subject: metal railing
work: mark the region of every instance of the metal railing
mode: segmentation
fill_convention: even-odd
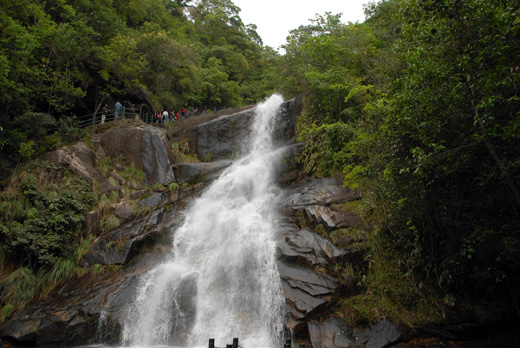
[[[106,114],[101,111],[81,116],[72,116],[73,122],[70,126],[81,128],[85,128],[89,126],[93,126],[116,120],[127,119],[138,119],[146,123],[163,125],[164,121],[162,117],[157,117],[157,114],[150,111],[145,107],[141,108],[128,108],[123,106],[116,117],[115,109],[111,109]],[[199,115],[203,112],[214,112],[227,108],[225,107],[201,107],[195,112],[190,112],[183,117],[178,118],[180,119]],[[48,131],[61,131],[64,125],[56,124],[49,127],[47,127]],[[169,116],[168,121],[176,121],[173,117]]]
[[[137,118],[144,122],[149,123],[155,122],[153,115],[142,108],[128,108],[123,106],[116,116],[116,110],[111,110],[107,113],[99,112],[79,117],[78,116],[79,124],[82,128],[92,125],[94,125],[111,121],[118,119],[133,119]]]

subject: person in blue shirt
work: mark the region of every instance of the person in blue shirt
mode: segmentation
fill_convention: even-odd
[[[122,108],[122,104],[118,101],[116,101],[115,108],[115,120],[119,119],[118,118],[118,116]]]

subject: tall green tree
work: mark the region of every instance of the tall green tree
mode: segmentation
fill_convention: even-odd
[[[519,109],[517,60],[520,52],[519,40],[519,4],[512,0],[492,4],[486,1],[444,1],[410,0],[402,2],[402,35],[395,47],[403,68],[395,77],[383,104],[373,105],[365,117],[364,129],[373,132],[359,137],[353,147],[355,152],[364,155],[363,170],[358,172],[358,177],[369,176],[366,189],[376,197],[376,206],[385,207],[382,237],[387,247],[397,252],[403,263],[405,271],[436,284],[445,296],[446,303],[456,305],[467,296],[476,301],[494,301],[506,297],[517,304],[519,263],[513,256],[520,248],[520,236],[516,227],[519,221],[518,183],[520,178],[518,133]],[[376,120],[376,127],[367,128],[371,121]],[[479,294],[473,292],[477,288],[482,290]]]

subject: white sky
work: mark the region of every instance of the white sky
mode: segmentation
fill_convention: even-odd
[[[332,14],[342,13],[341,20],[343,23],[354,22],[364,22],[363,4],[367,3],[371,0],[232,0],[234,4],[241,9],[240,16],[244,24],[256,24],[258,33],[262,39],[263,43],[276,49],[280,46],[285,43],[290,30],[296,29],[301,25],[306,25],[310,24],[309,19],[314,19],[316,13],[322,15],[326,12],[332,12]]]

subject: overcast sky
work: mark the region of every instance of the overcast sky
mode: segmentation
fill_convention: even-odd
[[[352,22],[360,22],[364,21],[363,4],[367,3],[371,0],[231,0],[241,9],[240,16],[244,24],[257,24],[257,32],[263,40],[264,45],[268,45],[276,49],[281,45],[285,43],[290,30],[296,29],[301,25],[306,25],[310,24],[309,19],[314,19],[316,13],[322,15],[326,12],[331,12],[334,14],[343,13],[341,19],[343,23]]]

